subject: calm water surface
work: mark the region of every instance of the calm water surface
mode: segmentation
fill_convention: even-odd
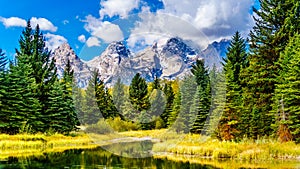
[[[134,168],[165,169],[213,169],[214,167],[209,166],[205,165],[195,164],[191,164],[187,162],[176,162],[165,159],[156,159],[152,157],[149,157],[150,149],[152,148],[150,143],[135,143],[117,144],[101,148],[81,150],[68,150],[64,152],[58,153],[46,153],[42,155],[44,156],[17,158],[11,157],[4,161],[0,161],[0,169],[121,169]],[[128,158],[133,156],[139,157],[141,158]],[[119,156],[110,152],[116,153],[123,156]],[[116,152],[121,149],[123,151]]]
[[[153,143],[149,142],[143,142],[123,143],[119,143],[104,147],[99,147],[94,149],[72,150],[68,150],[63,152],[49,153],[44,153],[43,155],[27,157],[21,157],[19,158],[13,157],[0,161],[0,169],[132,169],[198,169],[217,169],[214,166],[227,169],[236,168],[256,168],[287,169],[293,168],[300,169],[300,161],[289,162],[289,161],[270,162],[264,163],[251,163],[228,161],[207,161],[198,157],[182,157],[183,161],[188,161],[187,158],[194,163],[184,162],[175,158],[175,161],[150,157]],[[205,164],[212,164],[210,165],[203,165]],[[137,157],[135,158],[129,158],[131,157]]]

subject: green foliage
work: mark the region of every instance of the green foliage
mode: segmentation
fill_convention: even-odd
[[[271,129],[271,124],[275,123],[274,120],[275,115],[272,112],[272,98],[277,82],[277,77],[279,68],[276,62],[278,61],[281,51],[283,51],[290,38],[294,33],[299,31],[299,22],[297,21],[299,17],[299,2],[292,0],[285,1],[277,0],[261,0],[261,5],[260,9],[254,9],[255,17],[255,25],[250,33],[251,54],[249,57],[249,66],[243,73],[244,95],[243,93],[244,100],[243,104],[245,113],[245,118],[249,122],[254,122],[243,126],[249,129],[245,131],[245,135],[246,135],[255,139],[260,135],[270,135],[275,132]]]
[[[139,125],[136,123],[134,123],[130,121],[125,121],[120,118],[121,117],[117,117],[115,118],[110,118],[105,121],[114,129],[114,131],[122,132],[126,131],[130,131],[137,130],[139,129]]]
[[[89,133],[102,134],[107,134],[115,132],[114,131],[112,127],[111,129],[111,126],[104,120],[106,119],[101,118],[96,124],[92,124],[85,129],[85,131]]]
[[[98,84],[98,78],[99,74],[98,71],[94,71],[93,74],[92,78],[89,81],[87,88],[85,92],[86,94],[84,100],[82,109],[83,111],[83,115],[82,120],[83,124],[94,124],[98,122],[100,118],[102,118],[103,117],[99,109],[99,106],[97,105],[96,94],[96,88]]]
[[[132,81],[129,87],[129,97],[130,101],[137,110],[140,111],[144,110],[148,110],[150,106],[148,92],[148,87],[146,82],[144,78],[141,77],[139,73],[137,73],[132,80]]]
[[[163,90],[164,94],[166,98],[166,105],[164,111],[160,116],[163,121],[165,125],[166,128],[169,125],[168,120],[169,119],[171,115],[174,102],[175,96],[171,82],[166,82],[168,83],[165,83]]]
[[[182,132],[186,133],[189,132],[194,123],[195,119],[197,114],[192,114],[192,112],[190,110],[191,104],[192,106],[194,96],[196,92],[195,88],[197,88],[197,84],[195,79],[194,76],[188,76],[184,78],[181,85],[180,86],[180,95],[181,99],[180,101],[180,105],[176,105],[176,106],[180,106],[179,111],[179,113],[176,119],[176,120],[172,126],[173,129],[177,132]]]
[[[281,69],[278,78],[278,82],[279,82],[276,86],[275,94],[274,112],[277,112],[279,114],[279,118],[275,120],[277,120],[276,127],[282,130],[286,125],[291,133],[294,140],[298,143],[300,142],[300,104],[299,106],[300,100],[300,66],[299,68],[300,62],[300,35],[296,34],[294,38],[291,39],[285,50],[280,57],[278,64],[280,64]]]
[[[197,84],[196,91],[192,99],[192,101],[190,109],[190,113],[194,115],[195,115],[195,120],[193,125],[191,128],[191,132],[194,133],[203,133],[204,129],[204,125],[209,114],[209,112],[211,104],[211,90],[210,79],[208,71],[204,64],[204,61],[200,60],[197,60],[195,65],[193,65],[191,71],[195,78]]]
[[[238,134],[242,133],[244,129],[242,123],[242,116],[243,118],[242,111],[242,94],[241,75],[241,70],[246,67],[247,63],[246,42],[241,36],[239,32],[236,32],[232,38],[230,45],[227,52],[227,57],[224,61],[224,71],[226,79],[226,103],[223,114],[220,121],[219,128],[220,134],[224,140],[230,140],[238,137]]]
[[[113,102],[118,111],[121,111],[121,107],[124,105],[125,97],[124,84],[122,83],[120,78],[119,77],[113,88],[112,97]]]

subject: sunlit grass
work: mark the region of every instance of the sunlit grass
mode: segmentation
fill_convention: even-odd
[[[153,152],[160,154],[161,152],[165,152],[175,154],[189,155],[208,158],[215,159],[227,159],[245,161],[264,161],[268,160],[271,161],[275,159],[299,159],[300,155],[300,145],[298,145],[293,142],[281,143],[277,141],[270,139],[262,139],[255,141],[250,140],[246,139],[240,142],[226,141],[221,141],[199,135],[193,134],[177,134],[177,133],[165,130],[152,130],[147,131],[132,131],[120,133],[125,136],[136,137],[150,137],[161,140],[153,145]]]
[[[90,137],[85,134],[78,134],[74,137],[70,136],[66,136],[61,134],[56,134],[49,136],[42,134],[34,134],[36,135],[26,134],[12,135],[0,134],[0,159],[6,158],[10,156],[15,157],[26,156],[37,155],[41,154],[45,152],[53,152],[62,151],[70,149],[93,148],[97,147],[92,142]]]
[[[245,162],[256,161],[290,160],[300,159],[300,146],[292,142],[285,143],[281,143],[275,140],[269,139],[262,139],[254,141],[245,138],[242,142],[222,141],[194,134],[178,134],[174,132],[164,129],[160,130],[134,131],[107,134],[103,135],[95,134],[77,134],[73,137],[56,134],[49,136],[41,134],[31,135],[27,134],[13,135],[0,134],[0,158],[6,158],[9,156],[20,156],[28,154],[39,154],[42,152],[63,151],[68,149],[89,148],[111,144],[115,142],[122,141],[126,142],[126,141],[135,140],[130,138],[140,138],[149,137],[156,140],[154,143],[152,150],[156,155],[171,154],[186,155],[199,158],[236,160]]]
[[[166,155],[155,155],[155,158],[162,159],[166,159],[177,162],[187,162],[193,164],[197,164],[213,166],[213,167],[225,169],[230,169],[251,168],[264,168],[273,169],[292,168],[299,168],[299,162],[295,161],[286,160],[260,161],[259,163],[255,162],[242,161],[238,160],[215,159],[209,158],[203,158],[195,156],[189,156],[169,154],[164,154]]]

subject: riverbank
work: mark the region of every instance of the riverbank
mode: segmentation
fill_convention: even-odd
[[[154,142],[152,150],[153,154],[157,157],[168,157],[178,155],[183,155],[191,157],[218,160],[222,159],[229,160],[235,160],[247,162],[255,161],[256,162],[262,161],[283,160],[291,160],[300,161],[300,146],[292,142],[282,143],[269,139],[262,139],[255,141],[245,139],[239,143],[227,141],[221,142],[217,140],[192,134],[179,134],[163,129],[161,130],[139,131],[134,131],[115,133],[104,135],[91,134],[77,133],[72,136],[66,136],[59,134],[48,136],[42,134],[30,135],[25,134],[13,135],[0,134],[0,159],[6,158],[12,156],[16,157],[23,156],[37,155],[47,152],[62,152],[69,149],[88,149],[110,144],[121,142],[126,142],[150,140]]]
[[[261,161],[284,160],[291,160],[300,161],[300,145],[298,145],[293,142],[281,143],[275,140],[269,139],[262,139],[254,141],[252,140],[246,139],[238,143],[229,141],[221,141],[198,135],[192,134],[178,134],[170,131],[164,130],[154,130],[150,131],[134,131],[119,133],[122,135],[128,137],[139,137],[137,138],[150,137],[156,140],[161,140],[155,143],[153,147],[153,153],[158,156],[164,156],[164,154],[169,154],[187,155],[196,157],[200,158],[219,159],[225,159],[243,161],[254,161],[258,162]]]
[[[65,136],[60,134],[56,134],[49,136],[42,134],[37,134],[33,135],[29,134],[22,134],[14,135],[0,134],[0,159],[4,159],[10,157],[23,157],[35,155],[34,156],[42,155],[43,153],[54,152],[62,152],[66,150],[73,149],[79,149],[94,148],[99,145],[93,144],[89,136],[85,134],[76,134],[73,136]]]

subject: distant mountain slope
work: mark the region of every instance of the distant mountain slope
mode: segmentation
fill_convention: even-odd
[[[88,81],[91,75],[90,71],[97,69],[100,71],[101,78],[108,86],[112,86],[118,78],[122,79],[123,83],[128,84],[130,83],[133,76],[137,73],[141,73],[144,78],[148,81],[152,81],[155,76],[165,79],[181,78],[190,73],[190,69],[197,59],[205,59],[206,65],[211,68],[213,64],[220,68],[221,66],[220,62],[226,54],[226,50],[229,44],[229,40],[223,40],[220,42],[215,42],[211,44],[204,50],[200,51],[189,46],[180,38],[172,38],[159,41],[151,46],[136,54],[132,53],[122,42],[114,42],[110,44],[102,54],[87,62],[83,62],[74,52],[72,48],[67,44],[63,44],[52,53],[55,58],[58,69],[58,75],[62,76],[63,69],[66,64],[67,59],[70,59],[72,65],[75,73],[75,77],[80,87],[86,87]]]

